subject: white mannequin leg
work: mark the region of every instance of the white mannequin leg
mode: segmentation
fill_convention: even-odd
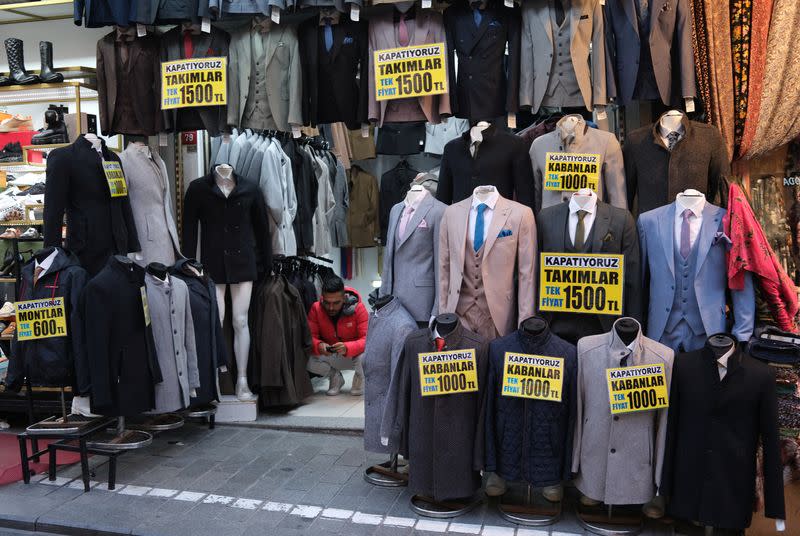
[[[251,342],[248,319],[248,314],[252,291],[252,282],[242,282],[242,283],[226,285],[222,284],[216,285],[217,298],[221,321],[224,322],[225,316],[225,303],[224,299],[226,286],[230,286],[232,303],[232,321],[234,332],[234,352],[237,368],[236,397],[242,400],[253,400],[257,397],[249,389],[247,378],[247,366],[249,358],[249,351]]]

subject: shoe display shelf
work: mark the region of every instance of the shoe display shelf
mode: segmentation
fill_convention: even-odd
[[[29,22],[39,22],[69,19],[73,18],[73,0],[39,0],[33,1],[8,3],[0,5],[0,25]]]

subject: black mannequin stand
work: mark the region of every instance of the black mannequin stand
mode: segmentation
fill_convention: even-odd
[[[634,536],[640,534],[643,528],[643,514],[640,506],[616,506],[601,504],[594,506],[586,506],[579,501],[576,506],[576,512],[579,522],[589,533],[604,536]]]
[[[554,524],[561,518],[562,508],[562,502],[551,502],[545,499],[540,492],[535,492],[533,487],[529,484],[507,482],[507,492],[497,499],[497,510],[502,517],[513,523],[524,526],[545,526]]]
[[[718,359],[728,352],[735,346],[736,342],[732,336],[724,333],[721,333],[710,336],[707,340],[708,345],[717,359]]]
[[[443,337],[453,332],[458,324],[459,320],[457,315],[450,313],[445,313],[437,316],[434,321],[434,326],[440,337]]]

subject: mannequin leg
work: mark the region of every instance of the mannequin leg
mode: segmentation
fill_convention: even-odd
[[[234,330],[234,351],[237,367],[236,397],[242,400],[253,400],[257,397],[249,389],[247,378],[247,367],[251,342],[248,319],[248,315],[252,290],[252,282],[245,282],[230,285],[232,302],[232,322]]]

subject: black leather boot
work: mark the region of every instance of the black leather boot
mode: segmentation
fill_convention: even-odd
[[[68,143],[68,132],[62,114],[58,111],[49,108],[45,113],[45,119],[47,127],[41,130],[32,137],[31,144],[36,145],[57,144]]]
[[[37,75],[28,73],[25,69],[24,63],[23,46],[23,42],[19,39],[13,38],[9,38],[4,41],[6,50],[11,78],[16,84],[32,84],[40,82]]]
[[[51,42],[41,41],[39,45],[40,50],[41,66],[39,77],[43,83],[58,83],[63,82],[64,79],[63,74],[54,72],[53,63],[53,45]]]

